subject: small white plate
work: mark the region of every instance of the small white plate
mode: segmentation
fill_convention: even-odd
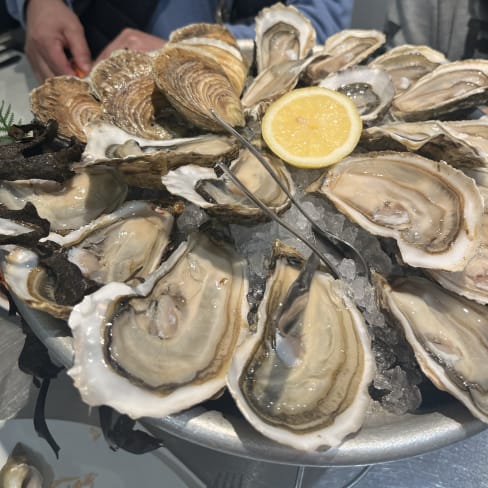
[[[84,487],[89,488],[128,488],[154,486],[169,488],[185,488],[189,486],[165,462],[168,451],[163,449],[142,455],[133,455],[121,450],[114,452],[110,450],[99,428],[84,424],[57,420],[48,420],[48,424],[54,438],[61,448],[58,460],[46,442],[37,436],[31,419],[13,419],[0,424],[0,468],[4,465],[14,446],[20,441],[51,467],[54,475],[53,487],[60,488]]]

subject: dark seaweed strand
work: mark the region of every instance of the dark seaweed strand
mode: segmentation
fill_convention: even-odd
[[[23,330],[26,336],[26,339],[18,360],[19,369],[25,373],[33,376],[34,385],[39,388],[39,391],[36,402],[33,421],[35,430],[38,435],[47,442],[54,452],[57,458],[60,448],[51,434],[45,418],[45,405],[49,387],[51,380],[56,378],[58,374],[63,368],[52,363],[47,349],[32,331],[25,320],[21,319]]]
[[[105,439],[109,447],[113,451],[117,451],[119,448],[133,454],[143,454],[158,449],[163,446],[163,442],[160,440],[143,431],[134,429],[135,421],[126,415],[120,414],[112,408],[108,406],[99,406],[99,416],[100,426]]]

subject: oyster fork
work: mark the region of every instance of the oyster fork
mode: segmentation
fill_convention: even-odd
[[[355,261],[363,271],[366,277],[371,281],[371,276],[370,269],[360,252],[350,243],[318,225],[282,182],[272,167],[257,148],[225,121],[212,109],[211,113],[217,122],[228,132],[232,135],[258,159],[281,189],[304,217],[308,220],[311,225],[314,236],[318,237],[327,251],[335,257],[341,256],[345,256],[349,257]],[[274,212],[248,190],[242,182],[222,163],[217,163],[217,165],[242,192],[249,198],[268,216],[283,226],[286,230],[299,239],[317,256],[326,264],[336,278],[339,276],[335,264],[320,251],[317,246],[311,243],[303,236],[292,227],[285,222]]]

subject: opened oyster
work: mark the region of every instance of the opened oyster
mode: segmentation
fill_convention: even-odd
[[[244,223],[254,223],[267,219],[261,209],[257,207],[224,175],[217,178],[213,169],[189,165],[184,165],[162,177],[162,181],[168,191],[175,195],[180,196],[205,209],[212,215],[216,216],[225,221]],[[281,213],[289,207],[290,203],[289,199],[259,161],[247,150],[242,150],[239,156],[230,166],[235,175],[244,183],[249,190],[267,206],[277,213]],[[290,193],[294,194],[294,183],[283,162],[270,154],[266,154],[268,162]]]
[[[380,152],[359,154],[345,159],[333,167],[326,175],[315,182],[308,190],[323,193],[336,207],[354,221],[373,234],[396,239],[403,261],[412,266],[453,271],[462,270],[479,245],[483,209],[483,201],[479,190],[472,179],[442,161],[438,162],[409,153]]]
[[[322,49],[316,49],[313,61],[308,65],[304,76],[310,84],[316,84],[329,74],[352,66],[361,62],[383,45],[386,39],[383,33],[377,30],[345,29],[329,37]]]
[[[382,119],[388,110],[392,102],[395,92],[394,86],[390,76],[385,70],[358,66],[342,70],[336,73],[332,73],[320,82],[318,86],[332,89],[340,92],[352,99],[358,109],[361,118],[365,124],[370,124]]]
[[[45,180],[32,180],[0,181],[0,202],[11,209],[22,209],[26,202],[31,202],[36,208],[39,215],[49,221],[51,225],[51,230],[60,232],[75,229],[87,224],[103,213],[108,213],[119,207],[127,195],[127,185],[118,171],[112,168],[102,167],[87,169],[62,183]]]
[[[472,108],[488,100],[488,60],[478,59],[465,60],[441,64],[431,72],[422,77],[407,90],[396,97],[392,104],[392,115],[399,120],[409,121],[420,120],[425,120],[450,113],[458,110]]]
[[[110,283],[85,299],[72,312],[69,322],[74,337],[75,363],[68,373],[73,379],[84,401],[90,405],[108,405],[134,418],[146,416],[161,417],[183,410],[213,396],[223,388],[228,366],[240,337],[247,329],[247,303],[245,297],[247,292],[246,265],[227,244],[213,242],[202,233],[193,236],[173,253],[168,260],[143,283],[134,288],[118,283]]]
[[[384,69],[389,73],[394,83],[395,91],[397,95],[409,88],[413,83],[426,74],[432,71],[439,65],[448,62],[448,59],[440,52],[427,46],[421,45],[410,45],[406,44],[392,48],[385,53],[373,59],[369,65],[371,67]]]
[[[277,3],[272,6],[261,10],[255,19],[256,41],[256,61],[258,74],[275,64],[279,64],[288,61],[304,59],[315,45],[316,33],[309,19],[293,6],[286,6],[281,3]]]
[[[425,375],[440,389],[448,392],[453,395],[467,407],[473,415],[488,423],[488,376],[485,368],[481,367],[487,355],[488,331],[488,322],[486,307],[454,294],[425,279],[416,276],[396,280],[391,283],[382,280],[379,285],[385,305],[402,326],[406,337],[413,349],[417,360]]]
[[[297,265],[297,254],[278,249],[273,273],[268,280],[265,293],[258,312],[258,333],[250,334],[236,352],[229,371],[227,384],[240,410],[253,427],[268,437],[299,449],[316,449],[322,446],[333,446],[339,444],[345,436],[361,427],[369,401],[368,386],[374,376],[375,364],[370,347],[370,340],[363,317],[347,297],[340,283],[323,271],[315,271],[307,292],[298,295],[277,322],[275,317],[300,271]]]

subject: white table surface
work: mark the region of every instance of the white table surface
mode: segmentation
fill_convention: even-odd
[[[488,465],[486,461],[488,449],[488,430],[459,443],[434,452],[405,460],[375,465],[355,487],[364,488],[488,488]],[[286,488],[294,486],[296,467],[251,461],[215,452],[168,435],[165,439],[166,445],[209,486],[214,486],[218,473],[236,474],[235,479],[241,482],[225,485],[229,488],[247,487],[252,488]],[[52,385],[47,404],[47,417],[52,419],[76,421],[96,425],[98,421],[97,413],[83,404],[69,377],[63,373]],[[37,85],[27,60],[23,57],[18,63],[5,69],[0,69],[0,98],[10,103],[15,114],[25,123],[31,120],[28,97],[29,91]],[[359,471],[358,467],[345,468],[307,468],[304,477],[303,488],[339,488],[352,479]],[[20,418],[32,418],[36,392],[32,389],[32,395],[26,407],[19,413]],[[159,486],[171,487],[163,484],[155,485],[142,474],[140,487]]]

